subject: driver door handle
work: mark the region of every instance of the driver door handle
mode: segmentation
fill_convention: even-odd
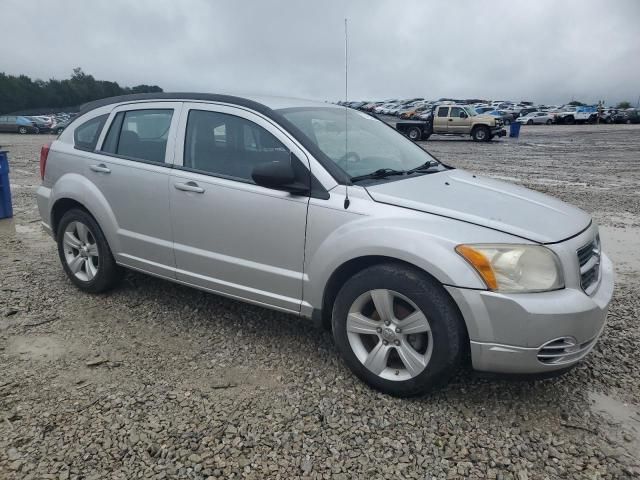
[[[103,173],[107,174],[111,173],[111,170],[102,163],[98,165],[90,165],[90,169],[95,172]]]
[[[200,194],[205,192],[204,188],[198,186],[198,184],[192,181],[185,183],[175,183],[174,186],[177,189],[183,191],[198,193],[200,193]]]

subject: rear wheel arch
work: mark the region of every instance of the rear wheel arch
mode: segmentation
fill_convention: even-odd
[[[462,320],[462,327],[467,339],[469,338],[466,323],[457,303],[436,277],[425,270],[409,262],[392,257],[380,255],[369,255],[351,259],[338,266],[331,274],[325,286],[322,299],[321,320],[323,328],[327,330],[331,330],[331,319],[334,303],[339,291],[346,282],[355,275],[365,269],[377,265],[396,265],[416,272],[421,275],[428,277],[441,286],[442,290],[450,300]],[[465,347],[468,348],[468,340]]]
[[[69,198],[59,198],[54,204],[51,210],[51,229],[54,235],[56,235],[60,221],[66,212],[74,208],[82,209],[91,215],[95,220],[95,217],[84,205],[77,201],[73,199]]]
[[[75,208],[85,211],[91,216],[102,230],[110,249],[115,253],[114,248],[118,247],[117,243],[114,236],[110,234],[115,224],[111,224],[111,215],[100,217],[95,210],[88,205],[70,197],[61,197],[56,199],[51,209],[51,230],[55,238],[61,220],[66,212]]]

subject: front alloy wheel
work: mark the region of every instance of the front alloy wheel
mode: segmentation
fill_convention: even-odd
[[[433,343],[430,325],[424,313],[410,300],[400,293],[390,290],[381,289],[367,292],[359,296],[351,306],[347,319],[347,332],[349,343],[355,355],[366,368],[379,377],[393,381],[401,381],[416,377],[425,369],[431,358]]]
[[[410,396],[425,393],[439,385],[450,376],[458,364],[465,348],[465,331],[463,321],[454,303],[440,283],[425,273],[406,265],[393,263],[385,263],[366,268],[347,280],[336,297],[332,312],[332,326],[335,343],[347,366],[362,380],[372,387],[389,394],[399,396]]]

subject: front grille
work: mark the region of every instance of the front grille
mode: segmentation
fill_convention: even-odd
[[[588,294],[592,294],[596,287],[599,279],[600,269],[600,258],[601,252],[599,235],[595,235],[597,236],[588,244],[577,250],[577,254],[579,265],[579,270],[582,289]]]
[[[537,358],[542,363],[550,365],[554,365],[568,363],[578,359],[585,355],[595,342],[596,338],[590,340],[579,344],[575,338],[571,337],[562,337],[545,343],[538,351]]]

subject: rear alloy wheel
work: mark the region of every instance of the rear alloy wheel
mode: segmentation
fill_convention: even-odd
[[[463,331],[457,310],[441,286],[432,278],[400,265],[386,264],[367,268],[350,279],[339,292],[333,311],[333,333],[336,344],[345,362],[359,378],[374,388],[395,396],[409,396],[425,393],[447,379],[458,365],[462,350]]]
[[[64,270],[72,282],[80,289],[92,293],[97,293],[105,291],[111,288],[120,280],[121,270],[116,264],[103,233],[95,220],[86,211],[79,209],[73,209],[64,214],[60,222],[57,235],[58,251]]]
[[[412,141],[416,141],[420,140],[421,136],[421,131],[420,129],[416,127],[411,127],[408,132],[408,136]]]
[[[472,136],[473,140],[478,142],[485,141],[489,141],[490,139],[490,134],[489,129],[485,126],[479,126],[481,127],[476,127],[472,132]]]
[[[19,127],[18,132],[18,133],[23,134],[24,134],[28,133],[28,129],[26,127],[23,126]]]

